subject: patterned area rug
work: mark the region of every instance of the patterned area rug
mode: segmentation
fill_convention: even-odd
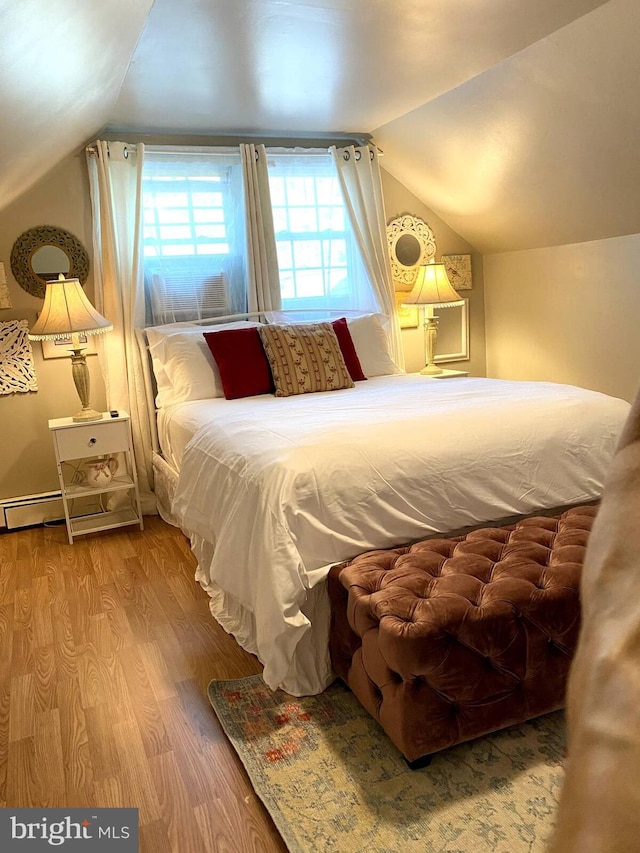
[[[246,679],[210,682],[208,698],[245,767],[257,794],[267,808],[291,853],[456,853],[543,853],[551,833],[555,808],[561,782],[565,734],[563,713],[558,712],[437,754],[429,767],[411,772],[400,753],[347,689],[337,682],[319,696],[297,699],[280,692],[272,693],[257,675]]]

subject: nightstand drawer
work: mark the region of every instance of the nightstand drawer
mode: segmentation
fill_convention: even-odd
[[[109,454],[129,449],[128,421],[110,422],[88,424],[69,428],[55,430],[59,459],[64,460]]]

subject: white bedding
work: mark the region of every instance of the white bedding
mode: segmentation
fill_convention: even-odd
[[[173,509],[184,529],[190,531],[199,565],[198,579],[212,596],[212,613],[242,644],[262,659],[266,684],[298,695],[320,692],[331,679],[326,642],[328,613],[322,581],[331,565],[374,547],[388,547],[429,535],[508,516],[599,498],[604,476],[630,405],[621,400],[571,386],[478,379],[430,380],[413,374],[367,380],[352,389],[279,399],[268,395],[246,399],[197,401],[170,408],[164,415],[165,439],[180,470]]]

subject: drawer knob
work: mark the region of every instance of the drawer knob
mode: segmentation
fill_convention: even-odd
[[[94,437],[93,437],[89,439],[89,445],[94,445],[97,443],[97,439]]]

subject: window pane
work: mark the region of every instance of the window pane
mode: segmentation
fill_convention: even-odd
[[[215,243],[213,244],[210,243],[197,246],[196,249],[198,255],[223,255],[229,253],[229,245],[225,243]]]
[[[294,208],[289,208],[290,229],[292,233],[296,233],[313,232],[317,231],[317,213],[315,208],[303,208],[298,207]]]
[[[322,270],[306,270],[296,273],[296,297],[312,297],[324,295],[324,287]]]
[[[286,209],[280,208],[273,208],[273,221],[275,234],[276,233],[288,231],[288,218]]]
[[[290,242],[279,241],[277,244],[277,250],[278,264],[281,271],[284,269],[291,269],[293,265],[292,246]]]
[[[286,181],[286,196],[288,205],[315,205],[315,183],[313,177],[289,177]]]
[[[325,240],[322,242],[324,262],[327,267],[347,267],[346,244],[345,240]]]
[[[319,231],[331,230],[340,232],[345,230],[344,208],[334,207],[321,207],[318,211],[318,215]]]
[[[198,223],[217,222],[224,223],[224,213],[222,209],[212,208],[200,208],[193,211],[193,220]]]
[[[211,192],[207,193],[201,192],[194,192],[192,196],[192,203],[194,207],[220,207],[222,203],[222,197],[220,193]]]
[[[282,178],[270,176],[269,183],[271,202],[273,206],[282,206],[286,205],[284,179]]]
[[[319,177],[316,183],[317,187],[318,205],[334,205],[342,207],[343,201],[337,178],[331,177]]]
[[[321,251],[321,245],[319,241],[296,241],[293,245],[295,267],[298,269],[312,267],[320,267],[322,264]]]
[[[179,239],[189,239],[191,236],[191,230],[189,226],[163,226],[159,228],[160,238],[164,241]]]
[[[290,271],[284,271],[280,270],[280,282],[282,299],[295,297],[295,286],[293,273]]]

